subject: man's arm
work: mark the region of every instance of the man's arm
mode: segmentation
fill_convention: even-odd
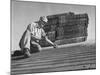
[[[49,40],[47,36],[45,36],[45,40],[53,46],[55,44],[50,40]]]
[[[49,43],[55,48],[57,48],[57,44],[54,43],[50,40],[49,40],[47,36],[45,36],[45,40]]]
[[[50,40],[48,38],[46,35],[45,31],[42,29],[42,34],[43,38],[55,48],[57,48],[57,45]]]

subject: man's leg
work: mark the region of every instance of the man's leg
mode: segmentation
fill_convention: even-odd
[[[31,48],[30,46],[31,53],[41,52],[39,51],[41,51],[41,47],[37,42],[33,41],[31,43]]]
[[[23,52],[25,57],[29,57],[31,55],[30,52],[30,36],[31,36],[29,31],[27,30],[26,30],[23,35],[21,39],[19,44],[21,49],[22,49]]]

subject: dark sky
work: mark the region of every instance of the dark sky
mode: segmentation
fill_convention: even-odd
[[[11,10],[12,10],[11,13],[12,23],[11,21],[12,27],[12,48],[10,49],[14,50],[19,49],[19,41],[28,24],[35,21],[39,20],[40,15],[41,16],[45,16],[55,14],[64,13],[71,12],[69,11],[76,13],[74,14],[78,14],[87,13],[89,17],[89,21],[88,32],[88,40],[95,40],[95,6],[81,5],[76,5],[64,4],[48,3],[34,2],[18,1],[12,1],[11,5],[12,3]]]

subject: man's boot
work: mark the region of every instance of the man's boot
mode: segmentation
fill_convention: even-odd
[[[24,57],[27,58],[31,56],[30,52],[28,48],[24,48]]]

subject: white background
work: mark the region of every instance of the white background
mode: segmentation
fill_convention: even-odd
[[[11,64],[10,57],[10,0],[0,0],[0,75],[10,75],[10,62]],[[76,75],[74,74],[79,75],[99,75],[100,73],[99,71],[100,69],[99,70],[100,64],[99,66],[100,62],[100,58],[99,60],[100,54],[99,55],[100,51],[99,49],[100,49],[99,43],[100,41],[100,32],[99,34],[100,30],[100,16],[99,18],[100,14],[100,7],[99,9],[100,5],[100,1],[98,0],[27,0],[30,1],[37,1],[48,2],[63,3],[77,4],[96,5],[96,47],[97,45],[96,50],[97,57],[96,55],[97,58],[96,59],[97,64],[96,62],[96,70],[91,70],[77,71],[57,72],[53,73],[55,72],[50,73],[46,73],[34,74],[35,75],[49,75],[53,74],[51,75],[57,75],[55,74],[60,75]]]

